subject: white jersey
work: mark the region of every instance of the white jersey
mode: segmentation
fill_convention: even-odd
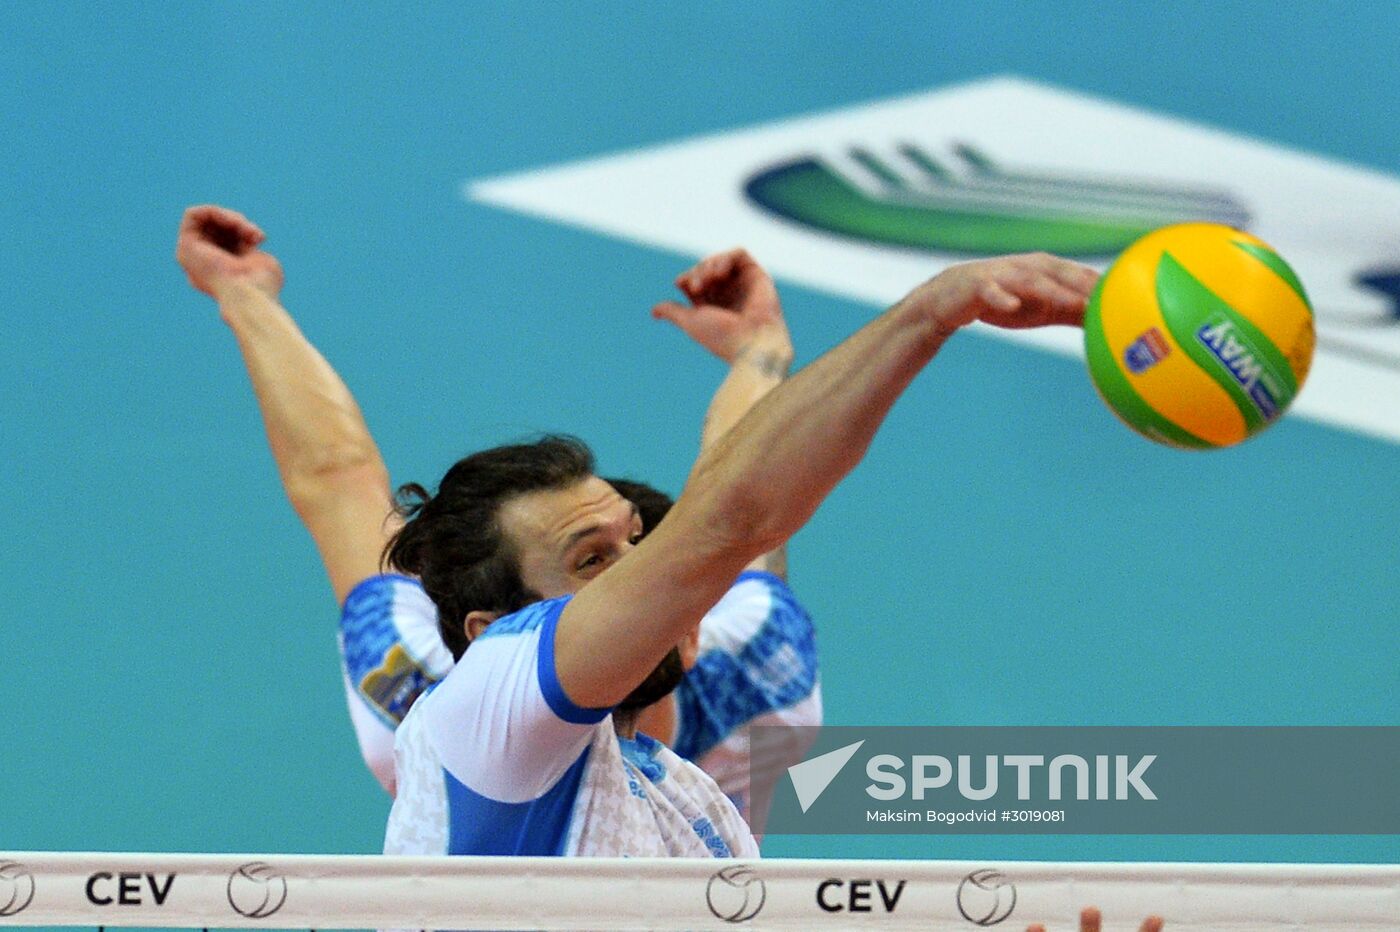
[[[749,727],[756,724],[821,725],[822,711],[815,634],[811,619],[782,579],[769,573],[747,571],[701,621],[699,660],[673,694],[677,726],[671,746],[680,757],[695,762],[714,779],[747,818],[750,788],[748,760]],[[395,791],[394,732],[418,697],[452,668],[453,661],[438,632],[436,609],[417,580],[402,576],[382,575],[366,579],[348,595],[341,617],[340,646],[351,718],[366,763],[390,793]]]
[[[386,835],[386,855],[465,855],[754,857],[758,848],[742,817],[709,776],[649,737],[623,738],[616,733],[610,709],[584,709],[571,702],[556,677],[553,650],[555,628],[569,597],[538,603],[490,624],[437,686],[418,699],[398,730],[396,743],[397,793]]]

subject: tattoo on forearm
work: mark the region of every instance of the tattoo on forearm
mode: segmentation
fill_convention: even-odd
[[[786,378],[792,361],[783,354],[772,350],[765,349],[749,348],[741,351],[734,361],[735,366],[741,364],[754,368],[763,376],[780,380]]]

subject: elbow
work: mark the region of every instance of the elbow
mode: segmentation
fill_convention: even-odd
[[[377,449],[372,442],[347,440],[343,442],[329,444],[296,458],[294,468],[298,473],[309,476],[337,477],[342,475],[376,471],[386,471]]]
[[[788,513],[788,509],[776,506],[771,497],[755,484],[742,484],[732,489],[717,517],[744,557],[751,559],[784,545],[806,519],[807,515],[796,516]]]
[[[805,518],[794,521],[760,482],[731,481],[711,483],[705,473],[698,473],[692,480],[680,502],[694,507],[694,529],[686,536],[694,542],[700,542],[711,558],[718,560],[733,560],[742,565],[785,544]]]
[[[327,497],[339,497],[363,490],[371,491],[387,500],[390,495],[388,470],[374,445],[349,444],[338,446],[328,446],[312,455],[302,456],[286,463],[281,472],[290,503],[300,512],[307,508],[317,508]]]

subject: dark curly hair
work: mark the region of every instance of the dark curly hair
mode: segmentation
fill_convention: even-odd
[[[397,570],[418,576],[438,610],[440,634],[455,658],[459,658],[470,643],[462,622],[470,611],[515,612],[542,598],[526,588],[520,576],[518,556],[499,524],[499,507],[512,497],[533,492],[567,488],[593,475],[594,455],[582,441],[569,436],[549,435],[533,442],[497,447],[467,456],[453,465],[442,478],[435,496],[415,482],[400,487],[397,493],[397,508],[407,523],[387,544],[384,562]]]
[[[623,478],[607,478],[606,480],[621,496],[636,505],[642,521],[644,535],[651,532],[664,518],[674,504],[674,500],[667,494],[649,485],[635,480]]]
[[[470,611],[513,612],[543,598],[526,587],[520,575],[518,555],[498,524],[499,507],[517,495],[569,487],[593,475],[595,457],[583,442],[570,436],[548,435],[533,442],[498,447],[470,455],[453,465],[440,482],[436,496],[415,482],[401,486],[397,492],[397,509],[407,522],[385,547],[386,565],[418,577],[438,610],[440,634],[455,658],[460,658],[470,643],[462,622]],[[645,534],[659,524],[674,502],[668,495],[644,483],[621,478],[606,480],[623,496],[638,506]]]

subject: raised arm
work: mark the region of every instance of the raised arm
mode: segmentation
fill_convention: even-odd
[[[666,520],[629,555],[581,590],[563,611],[554,641],[555,665],[561,686],[578,706],[603,707],[617,703],[649,673],[666,651],[686,636],[747,563],[782,544],[805,523],[833,487],[858,463],[893,403],[954,331],[979,319],[1004,328],[1082,323],[1083,308],[1097,275],[1085,266],[1041,254],[981,261],[953,267],[928,282],[771,393],[700,458],[681,497]]]
[[[782,314],[779,298],[771,277],[745,250],[737,249],[708,257],[676,278],[675,284],[687,297],[689,304],[672,301],[662,302],[653,307],[652,316],[673,323],[690,338],[728,364],[730,370],[713,396],[702,427],[701,446],[702,454],[738,423],[753,406],[786,378],[794,356],[791,338]],[[786,578],[786,547],[781,546],[757,558],[748,568],[764,570]]]
[[[278,260],[259,248],[265,237],[260,229],[236,211],[207,205],[188,208],[180,226],[176,256],[195,288],[213,297],[238,343],[265,423],[266,433],[286,494],[319,550],[339,605],[359,582],[380,572],[380,554],[399,521],[393,512],[388,473],[354,398],[332,367],[307,340],[278,300],[284,277]]]
[[[240,213],[211,205],[187,209],[179,231],[176,256],[194,286],[215,299],[240,348],[263,417],[266,433],[287,496],[317,546],[338,604],[343,605],[339,643],[350,715],[363,760],[387,791],[394,793],[394,729],[418,694],[451,667],[451,657],[437,635],[436,611],[416,583],[399,578],[378,577],[384,544],[401,523],[393,508],[387,471],[354,399],[336,372],[304,336],[278,300],[284,277],[278,260],[260,249],[264,233]]]

